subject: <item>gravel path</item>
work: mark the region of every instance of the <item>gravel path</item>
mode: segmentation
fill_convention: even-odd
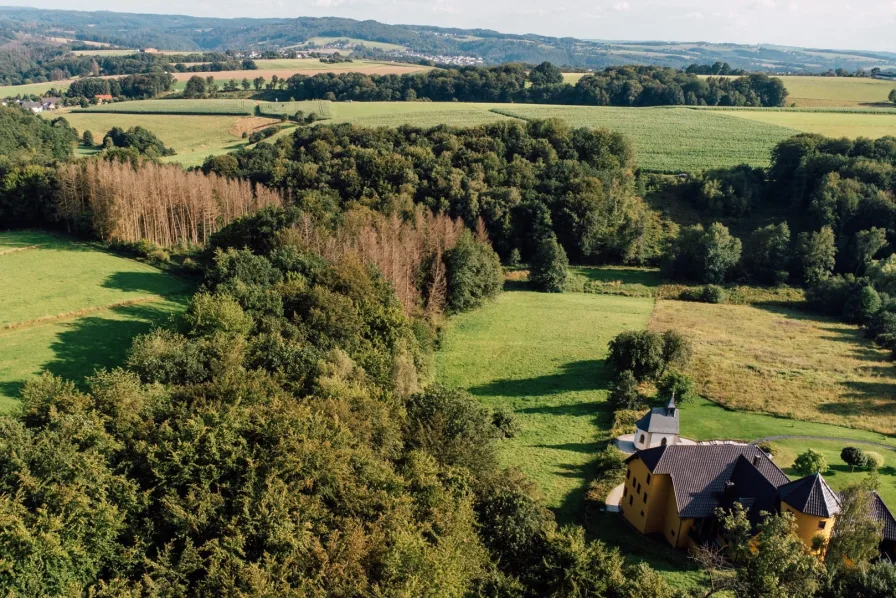
[[[756,445],[762,442],[795,439],[845,442],[845,444],[861,444],[896,451],[896,446],[872,441],[857,440],[837,437],[815,436],[793,435],[779,435],[766,437],[753,441],[750,444]]]

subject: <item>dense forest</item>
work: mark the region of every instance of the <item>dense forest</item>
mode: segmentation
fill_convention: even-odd
[[[482,102],[527,102],[549,104],[574,104],[608,106],[706,105],[711,106],[783,106],[787,93],[780,79],[758,74],[737,78],[712,77],[704,79],[692,73],[662,67],[611,67],[597,73],[587,74],[573,85],[564,83],[560,69],[546,62],[530,69],[520,64],[509,64],[493,67],[468,67],[434,70],[423,73],[399,75],[369,75],[361,73],[323,73],[311,76],[294,75],[287,80],[287,90],[294,99],[319,99],[381,101],[416,100]]]

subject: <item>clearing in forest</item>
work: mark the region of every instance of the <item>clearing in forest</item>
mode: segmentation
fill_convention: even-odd
[[[18,394],[26,380],[44,370],[80,382],[98,367],[113,367],[121,364],[134,336],[146,332],[154,325],[161,324],[183,307],[192,285],[147,265],[111,254],[55,235],[31,231],[0,232],[0,321],[0,410],[8,410],[16,404]]]

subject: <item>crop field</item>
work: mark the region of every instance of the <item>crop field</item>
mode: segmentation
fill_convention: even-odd
[[[254,115],[257,102],[252,100],[236,99],[204,99],[200,100],[184,99],[155,99],[151,100],[130,101],[98,105],[83,109],[73,109],[72,114],[85,112],[92,113],[120,113],[143,114],[220,115]]]
[[[490,105],[462,103],[408,102],[339,102],[332,104],[333,116],[333,123],[349,122],[362,126],[379,127],[377,126],[393,127],[403,125],[410,125],[422,127],[430,127],[442,124],[457,126],[473,126],[507,119],[510,118],[490,111]]]
[[[821,134],[826,136],[855,138],[859,137],[876,138],[887,136],[896,136],[896,112],[833,112],[786,110],[730,110],[717,112],[726,115],[751,121],[789,128],[804,132]]]
[[[65,91],[69,86],[73,79],[64,79],[64,80],[42,83],[38,83],[10,86],[0,86],[0,98],[13,97],[20,95],[40,95],[44,94],[49,90],[54,88]]]
[[[797,107],[857,106],[869,104],[887,104],[889,92],[896,87],[896,82],[868,78],[838,77],[816,77],[782,76],[782,80],[789,93],[787,100],[787,105],[796,104]]]
[[[11,291],[0,294],[0,411],[15,406],[18,393],[26,380],[44,369],[80,382],[97,367],[113,367],[120,364],[133,336],[148,331],[153,325],[164,322],[183,305],[191,285],[144,264],[110,254],[51,234],[27,232],[0,232],[0,286]]]
[[[729,167],[744,163],[756,166],[768,166],[771,149],[780,141],[795,134],[794,130],[777,125],[731,117],[712,111],[690,110],[686,108],[629,108],[531,105],[492,105],[493,109],[505,115],[526,119],[560,118],[575,127],[608,128],[628,135],[633,141],[639,167],[652,171],[677,172]]]
[[[282,115],[292,116],[300,111],[307,115],[308,114],[314,113],[318,119],[331,119],[333,116],[332,103],[326,100],[312,100],[308,101],[280,102],[257,102],[258,113],[263,116],[267,116],[278,117]]]
[[[172,147],[178,154],[166,157],[162,161],[179,163],[185,166],[199,166],[206,157],[232,151],[246,144],[246,140],[241,137],[243,132],[249,133],[276,124],[270,118],[247,116],[193,116],[79,112],[64,115],[72,126],[81,134],[87,129],[93,133],[96,143],[100,143],[106,132],[115,126],[126,129],[136,126],[141,126],[155,133],[167,147]],[[84,149],[79,148],[82,153],[93,153]]]
[[[690,373],[704,396],[731,409],[767,413],[807,421],[827,423],[891,434],[896,433],[896,403],[893,390],[896,383],[896,367],[887,360],[887,353],[872,346],[855,326],[782,308],[659,301],[649,326],[655,330],[677,329],[685,332],[695,342],[695,358]]]

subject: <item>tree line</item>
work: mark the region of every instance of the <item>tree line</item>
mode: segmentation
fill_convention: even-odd
[[[296,74],[287,80],[286,89],[296,100],[317,99],[375,101],[406,101],[519,102],[610,106],[702,105],[707,106],[783,106],[787,93],[780,79],[757,74],[734,78],[720,77],[700,78],[695,74],[669,68],[646,66],[609,67],[599,72],[585,75],[574,84],[564,83],[561,70],[547,62],[530,69],[521,64],[510,63],[492,67],[473,66],[401,75],[371,75],[360,73],[323,73],[311,76]]]

